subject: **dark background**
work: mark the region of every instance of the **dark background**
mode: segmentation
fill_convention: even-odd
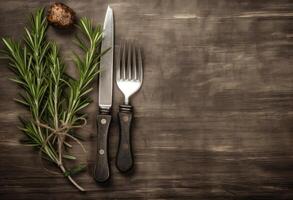
[[[118,137],[117,120],[116,115],[118,106],[122,101],[122,96],[115,84],[113,113],[114,117],[110,137],[112,180],[108,186],[102,187],[95,183],[90,174],[95,155],[96,130],[95,121],[97,106],[97,90],[92,94],[94,102],[87,111],[89,115],[89,125],[79,132],[85,139],[84,143],[88,151],[84,153],[76,146],[73,150],[82,162],[89,163],[89,170],[76,178],[78,182],[88,190],[86,194],[79,193],[64,177],[46,172],[40,163],[37,153],[19,143],[22,133],[16,128],[19,124],[18,116],[27,117],[26,109],[13,102],[19,90],[8,78],[14,75],[8,70],[6,61],[0,60],[0,199],[73,199],[224,199],[263,199],[267,200],[280,199],[293,199],[293,58],[293,1],[287,0],[132,0],[83,0],[73,1],[62,1],[74,9],[79,16],[89,17],[96,23],[102,23],[108,3],[113,8],[115,16],[116,35],[116,45],[119,45],[122,39],[135,39],[143,47],[144,55],[145,78],[142,90],[131,99],[135,109],[135,123],[133,129],[133,142],[135,158],[135,172],[128,176],[121,175],[114,166]],[[9,36],[20,39],[30,13],[39,7],[48,6],[51,1],[37,0],[0,0],[0,37]],[[71,51],[77,48],[72,44],[73,32],[55,31],[50,27],[48,34],[50,39],[55,39],[61,47],[63,56],[72,72]]]

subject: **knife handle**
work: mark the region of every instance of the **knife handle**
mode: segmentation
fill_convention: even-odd
[[[120,127],[120,134],[119,143],[116,161],[116,166],[120,172],[126,172],[130,170],[133,166],[133,158],[131,140],[131,125],[133,117],[132,109],[132,105],[120,105],[118,115]]]
[[[97,135],[98,133],[97,140],[97,152],[96,163],[94,171],[94,177],[96,181],[102,183],[102,182],[106,182],[110,177],[109,163],[108,158],[108,137],[109,127],[111,122],[112,116],[107,113],[102,113],[97,115]]]

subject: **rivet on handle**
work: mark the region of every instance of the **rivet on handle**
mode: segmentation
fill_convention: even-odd
[[[106,124],[107,120],[103,118],[102,120],[101,118],[101,124]]]
[[[99,152],[100,155],[104,155],[105,152],[104,149],[100,149]]]

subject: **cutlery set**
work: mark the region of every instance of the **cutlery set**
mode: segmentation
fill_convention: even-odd
[[[128,172],[133,166],[133,159],[131,143],[131,126],[133,119],[133,109],[129,102],[129,98],[140,89],[143,79],[143,71],[141,51],[134,43],[125,41],[121,47],[119,47],[118,54],[115,67],[116,81],[118,87],[124,95],[124,102],[119,107],[119,111],[118,116],[120,129],[118,149],[116,159],[116,167],[121,172]],[[101,48],[101,52],[106,52],[102,57],[100,62],[99,85],[99,109],[97,117],[97,150],[96,163],[94,171],[94,179],[98,182],[106,182],[110,177],[110,171],[108,157],[108,135],[110,126],[112,119],[111,113],[113,84],[114,50],[114,23],[113,10],[108,6],[105,18],[104,25],[103,40]]]

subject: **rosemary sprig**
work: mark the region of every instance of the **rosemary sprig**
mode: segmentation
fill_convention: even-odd
[[[63,159],[65,158],[69,160],[75,159],[73,155],[64,154],[64,146],[71,146],[68,139],[75,141],[84,149],[83,145],[73,134],[73,130],[81,127],[86,124],[86,117],[80,113],[85,107],[89,105],[90,101],[87,95],[92,89],[89,85],[98,73],[99,58],[104,54],[100,52],[100,47],[102,39],[102,30],[100,26],[94,27],[88,19],[82,18],[78,25],[81,35],[76,37],[76,42],[83,52],[84,56],[74,55],[74,62],[80,77],[74,79],[65,73],[65,65],[59,57],[59,50],[56,44],[46,39],[47,23],[45,18],[43,9],[39,9],[31,18],[31,23],[30,28],[25,28],[25,32],[24,45],[20,42],[7,38],[2,39],[5,47],[4,52],[5,58],[9,60],[9,67],[17,76],[11,80],[15,82],[23,89],[16,101],[26,106],[30,111],[31,115],[31,119],[27,120],[21,120],[23,125],[21,129],[28,138],[28,144],[40,150],[42,157],[55,164],[59,167],[65,177],[80,190],[85,190],[73,180],[72,175],[84,169],[84,167],[79,166],[75,167],[71,170],[67,170],[64,164]]]

